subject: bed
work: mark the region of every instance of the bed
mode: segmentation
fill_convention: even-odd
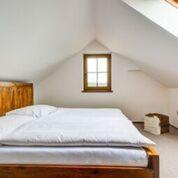
[[[133,125],[119,109],[82,109],[60,108],[44,105],[31,106],[20,109],[16,109],[6,113],[7,115],[0,118],[0,177],[3,178],[84,178],[90,178],[94,177],[99,178],[142,178],[159,178],[159,156],[153,148],[154,143],[140,134],[138,130]]]

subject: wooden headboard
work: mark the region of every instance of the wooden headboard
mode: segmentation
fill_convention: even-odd
[[[0,116],[6,115],[5,114],[5,113],[14,109],[15,109],[27,106],[33,104],[33,85],[32,83],[28,83],[10,82],[0,82]]]

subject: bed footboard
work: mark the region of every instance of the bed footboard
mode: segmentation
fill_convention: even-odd
[[[144,149],[147,151],[149,158],[149,164],[147,168],[132,167],[102,166],[73,166],[51,165],[0,165],[0,178],[159,178],[159,155],[151,148],[147,149]]]
[[[151,147],[149,148],[145,148],[146,151],[148,155],[149,160],[149,164],[148,167],[153,170],[154,170],[154,178],[159,178],[159,155],[155,150],[155,149]]]

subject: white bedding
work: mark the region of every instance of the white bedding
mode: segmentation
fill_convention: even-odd
[[[46,116],[31,120],[30,122],[22,124],[21,126],[16,128],[13,132],[5,134],[0,138],[0,143],[6,145],[24,145],[49,146],[112,146],[132,146],[137,147],[154,145],[154,143],[145,137],[133,126],[132,122],[127,119],[125,115],[123,115],[121,111],[117,109],[68,109],[60,108],[55,112]]]
[[[119,148],[113,147],[115,148],[104,148],[98,147],[94,148],[84,147],[57,147],[14,147],[2,146],[0,149],[0,164],[50,164],[73,165],[94,165],[125,166],[130,166],[147,167],[148,163],[147,153],[141,148],[124,148],[126,147]]]
[[[22,115],[24,116],[20,115],[21,116],[15,115],[7,115],[9,116],[4,116],[0,117],[0,138],[4,136],[2,135],[5,135],[12,132],[13,131],[17,128],[25,123],[29,122],[29,121],[33,120],[33,117],[26,116]]]
[[[43,116],[48,115],[56,111],[57,109],[56,107],[48,105],[30,105],[32,106],[27,106],[22,108],[16,109],[6,113],[6,116],[13,115],[21,115],[30,116],[34,118],[38,118]]]

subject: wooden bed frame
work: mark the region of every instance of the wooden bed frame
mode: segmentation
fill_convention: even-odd
[[[55,165],[0,165],[0,178],[159,178],[159,156],[155,151],[153,148],[145,148],[146,151],[148,155],[149,163],[147,168],[133,167],[108,166],[75,166]]]
[[[144,148],[148,155],[148,168],[134,167],[108,166],[71,166],[61,165],[29,164],[30,165],[24,164],[0,164],[0,178],[159,178],[159,156],[153,148]],[[18,83],[0,82],[0,115],[4,115],[7,111],[29,105],[33,104],[33,85],[31,84]]]
[[[0,80],[0,116],[6,115],[5,114],[5,113],[14,109],[21,108],[26,106],[34,104],[33,103],[33,84],[31,83],[10,82],[1,82]]]

